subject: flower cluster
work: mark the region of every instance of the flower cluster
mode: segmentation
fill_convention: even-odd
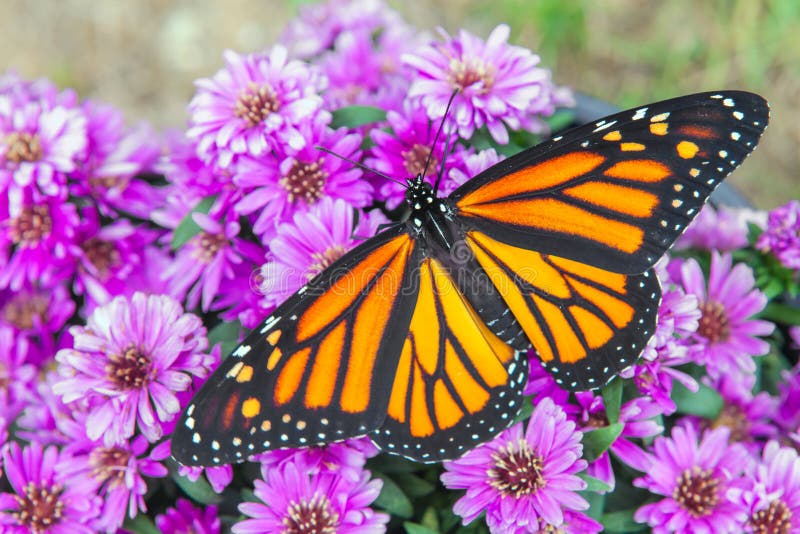
[[[261,451],[243,466],[184,467],[169,458],[171,436],[179,413],[242,334],[364,239],[401,218],[405,180],[420,175],[445,195],[547,131],[547,117],[572,101],[530,50],[509,43],[510,27],[499,24],[485,39],[464,30],[430,36],[407,23],[381,0],[334,0],[302,8],[275,44],[255,53],[224,52],[222,68],[197,82],[186,130],[156,133],[148,124],[127,124],[118,109],[58,88],[47,80],[26,80],[12,72],[0,75],[0,529],[4,532],[236,532],[357,533],[451,531],[461,522],[500,533],[621,531],[633,524],[659,532],[792,532],[800,529],[800,376],[800,316],[790,297],[799,291],[800,205],[796,200],[771,212],[704,208],[675,249],[654,268],[662,287],[656,330],[639,359],[600,391],[573,393],[559,387],[532,349],[522,417],[490,441],[441,466],[417,465],[381,454],[367,436],[298,450]]]

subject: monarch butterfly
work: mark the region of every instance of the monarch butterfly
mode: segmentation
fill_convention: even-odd
[[[758,95],[734,90],[690,95],[635,108],[577,128],[520,153],[481,173],[442,199],[420,175],[407,181],[408,218],[358,245],[288,299],[232,352],[190,402],[172,437],[172,454],[185,465],[214,465],[242,461],[256,453],[275,448],[300,447],[367,435],[383,450],[423,462],[451,459],[499,433],[512,422],[520,407],[528,369],[525,352],[531,346],[559,384],[574,391],[601,387],[619,371],[635,362],[654,330],[661,289],[652,267],[689,224],[718,184],[754,149],[769,119],[767,102]]]

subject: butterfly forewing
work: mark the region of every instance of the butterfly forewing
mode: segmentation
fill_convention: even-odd
[[[768,107],[763,98],[750,93],[731,91],[697,94],[632,109],[570,131],[553,140],[523,152],[487,170],[455,191],[450,197],[465,223],[502,242],[579,261],[619,273],[642,273],[652,266],[684,231],[717,185],[754,149],[768,121]]]
[[[348,254],[281,306],[228,357],[193,399],[173,436],[173,455],[184,465],[214,465],[241,461],[256,453],[275,448],[298,447],[363,435],[381,425],[384,419],[395,370],[414,307],[419,251],[414,240],[405,232],[387,231]]]

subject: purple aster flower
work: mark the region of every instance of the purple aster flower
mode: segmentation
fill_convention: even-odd
[[[748,517],[745,529],[748,533],[761,534],[774,533],[778,534],[800,532],[800,458],[795,448],[781,447],[777,441],[769,441],[764,448],[762,459],[744,479],[746,486],[742,488],[734,488],[729,491],[729,497],[742,504],[748,511]]]
[[[70,109],[78,106],[78,97],[74,90],[70,89],[61,90],[47,78],[41,78],[34,80],[28,80],[21,77],[13,69],[0,74],[0,96],[8,97],[12,102],[14,106],[20,106],[30,102],[41,102],[50,108],[60,106]]]
[[[21,335],[12,328],[8,326],[0,324],[0,413],[6,422],[13,421],[32,395],[37,377],[37,368],[26,361],[29,343],[25,336]],[[0,439],[0,444],[6,441]]]
[[[778,384],[779,392],[779,399],[776,412],[774,416],[774,420],[783,433],[800,446],[800,412],[797,408],[800,404],[800,367],[796,366],[790,371],[784,371],[782,375],[783,380]]]
[[[328,109],[334,109],[355,104],[376,106],[388,110],[397,109],[407,94],[411,75],[401,61],[402,54],[409,52],[421,44],[419,38],[414,29],[404,23],[400,22],[386,27],[377,34],[373,31],[350,31],[342,33],[336,38],[333,49],[325,53],[317,62],[328,80],[328,87],[323,96]]]
[[[343,476],[348,476],[356,480],[360,478],[366,460],[377,455],[379,450],[368,437],[364,437],[328,444],[324,446],[315,446],[296,449],[281,449],[266,452],[250,459],[261,463],[262,470],[266,473],[289,462],[304,466],[308,474],[316,474],[323,470],[334,472],[338,472]]]
[[[0,288],[10,287],[14,291],[21,289],[26,281],[35,284],[52,284],[55,280],[69,277],[74,267],[74,260],[69,253],[70,246],[74,243],[76,228],[79,224],[78,214],[74,205],[52,197],[45,197],[28,188],[11,190],[8,195],[0,195],[0,284]],[[9,257],[6,264],[2,265],[3,251],[8,251]]]
[[[236,205],[237,212],[246,215],[257,213],[253,229],[265,242],[274,237],[277,225],[282,222],[290,221],[293,214],[306,211],[324,197],[342,199],[356,207],[367,207],[372,201],[372,185],[362,178],[362,171],[339,157],[317,150],[315,146],[320,146],[349,159],[359,161],[361,156],[360,145],[362,140],[360,134],[350,133],[344,128],[333,130],[329,128],[325,117],[317,116],[315,120],[302,123],[299,130],[307,142],[305,147],[292,155],[279,150],[272,156],[257,158],[243,156],[236,167],[234,181],[237,186],[245,190],[246,194]]]
[[[228,321],[239,320],[245,329],[253,329],[266,318],[275,306],[264,301],[261,291],[262,278],[260,272],[262,267],[258,266],[240,264],[234,268],[234,278],[226,282],[224,291],[217,295],[212,305],[212,310],[218,312],[221,320]]]
[[[79,109],[70,109],[62,106],[48,107],[44,101],[29,102],[18,106],[10,97],[0,96],[0,192],[5,192],[12,182],[20,188],[35,184],[41,193],[50,196],[61,196],[65,194],[66,173],[73,171],[85,152],[87,143],[85,118]]]
[[[103,215],[114,216],[117,210],[140,218],[147,219],[159,200],[160,192],[145,180],[137,175],[152,170],[161,155],[161,147],[157,135],[146,122],[126,130],[122,113],[111,106],[89,101],[82,106],[87,119],[88,148],[86,156],[76,171],[70,174],[74,183],[70,192],[75,196],[89,196],[94,199]]]
[[[277,146],[287,146],[292,150],[299,150],[306,146],[306,140],[296,127],[320,112],[322,101],[318,93],[325,87],[325,79],[312,68],[302,62],[288,59],[288,53],[285,47],[276,44],[268,53],[241,55],[229,50],[223,55],[227,66],[212,77],[196,81],[197,92],[190,104],[191,126],[187,135],[198,142],[198,154],[206,161],[210,161],[226,169],[238,155],[247,154],[256,157],[267,153]]]
[[[675,368],[691,361],[688,345],[688,338],[697,331],[701,314],[696,296],[685,293],[682,287],[675,285],[668,271],[675,262],[674,259],[667,267],[665,261],[659,262],[655,267],[663,288],[662,299],[659,308],[655,332],[647,344],[638,363],[623,370],[620,374],[623,378],[633,378],[640,391],[654,400],[660,407],[663,413],[668,415],[674,413],[676,406],[671,397],[673,381],[676,380],[692,391],[697,391],[699,386],[693,377]]]
[[[770,420],[778,407],[777,400],[764,391],[754,394],[755,375],[742,375],[734,373],[720,376],[713,385],[720,394],[724,402],[723,408],[715,420],[709,422],[705,425],[714,428],[724,426],[730,429],[730,441],[741,443],[752,453],[757,453],[766,439],[776,437],[778,429],[772,424]]]
[[[166,150],[162,157],[155,166],[156,171],[164,174],[169,183],[177,187],[169,190],[170,194],[181,194],[191,206],[186,210],[179,214],[177,220],[166,225],[158,221],[163,227],[175,228],[187,211],[202,198],[212,195],[222,195],[224,190],[232,189],[232,176],[229,172],[218,169],[202,160],[197,154],[196,142],[186,137],[184,131],[170,131],[165,136]]]
[[[112,297],[132,292],[127,280],[133,272],[144,269],[145,249],[157,238],[157,233],[144,227],[135,227],[126,219],[120,219],[102,227],[97,211],[93,207],[85,206],[81,213],[81,224],[77,232],[76,243],[71,250],[71,254],[79,260],[74,283],[76,294],[85,294],[88,300],[86,304],[90,312],[95,306],[107,303]]]
[[[621,406],[618,422],[623,425],[623,430],[611,446],[610,451],[626,465],[643,472],[649,468],[651,459],[633,440],[648,438],[661,434],[663,427],[654,419],[663,413],[659,405],[646,397],[631,399]],[[602,397],[589,391],[576,393],[575,396],[582,409],[578,419],[582,431],[586,432],[608,426],[609,422]],[[587,474],[604,482],[613,489],[615,485],[615,479],[610,460],[609,452],[607,450],[588,466]]]
[[[191,215],[193,220],[202,230],[178,250],[175,260],[162,275],[167,280],[173,296],[180,298],[186,295],[187,308],[195,308],[199,301],[204,312],[210,308],[213,300],[220,292],[220,288],[224,281],[233,279],[236,273],[235,266],[242,264],[256,266],[264,259],[264,250],[254,243],[238,238],[240,226],[231,212],[227,213],[226,219],[218,220],[204,213],[196,212]]]
[[[77,439],[84,439],[85,433],[85,425],[83,421],[76,421],[84,416],[86,402],[79,402],[68,405],[64,403],[60,397],[53,393],[53,385],[60,379],[54,370],[46,370],[43,376],[29,393],[24,409],[16,421],[17,428],[15,433],[18,438],[46,445],[51,444],[61,446]]]
[[[20,337],[29,340],[26,361],[38,366],[50,360],[54,355],[59,342],[58,336],[62,334],[62,329],[75,311],[75,304],[64,283],[49,287],[33,287],[26,283],[18,291],[0,290],[0,325],[11,326]]]
[[[272,259],[262,266],[260,290],[265,302],[269,306],[276,306],[337,260],[356,244],[358,236],[364,237],[374,235],[379,224],[385,222],[381,213],[374,211],[360,217],[357,226],[355,222],[356,211],[343,200],[332,200],[326,196],[309,212],[295,214],[293,222],[282,224],[278,229],[277,236],[268,243]]]
[[[444,153],[446,131],[441,135],[434,148],[433,143],[440,121],[431,121],[423,108],[405,100],[402,113],[389,110],[386,117],[393,133],[377,129],[372,130],[371,137],[375,144],[371,149],[371,156],[365,160],[365,164],[390,177],[400,180],[411,178],[424,173],[428,182],[433,184],[441,169]],[[379,177],[369,177],[375,181],[378,191],[378,198],[385,201],[388,209],[395,209],[404,201],[406,188],[402,184],[389,181]],[[440,195],[449,185],[448,172],[462,164],[467,152],[460,143],[454,146],[451,138],[449,151],[446,157],[445,177],[440,185]],[[425,165],[430,156],[430,162],[426,170]]]
[[[792,200],[786,204],[769,212],[768,220],[765,231],[760,235],[756,243],[756,248],[774,255],[787,268],[800,271],[800,201]]]
[[[466,489],[466,494],[454,504],[454,512],[463,518],[464,524],[470,523],[485,511],[487,524],[492,532],[523,532],[542,521],[557,528],[565,522],[564,510],[586,510],[590,505],[576,492],[585,488],[587,484],[575,474],[586,469],[586,461],[581,458],[583,448],[581,443],[582,433],[576,430],[575,423],[567,420],[566,414],[548,398],[542,398],[535,407],[524,433],[521,423],[515,424],[494,439],[468,452],[459,459],[444,463],[445,472],[440,478],[448,489]]]
[[[221,525],[216,506],[207,506],[202,509],[194,506],[187,499],[179,498],[174,508],[168,508],[164,514],[157,515],[155,521],[157,527],[163,534],[219,534],[221,530]]]
[[[444,180],[440,190],[443,195],[449,195],[457,188],[478,174],[498,163],[504,159],[502,155],[497,153],[494,148],[491,148],[476,152],[470,147],[461,159],[458,166],[450,169],[447,174],[448,179]]]
[[[634,484],[664,498],[639,508],[634,517],[637,522],[650,524],[655,534],[674,532],[699,532],[740,533],[746,516],[744,509],[727,498],[726,493],[746,465],[748,457],[746,450],[738,444],[728,445],[728,429],[723,427],[705,432],[699,444],[697,432],[691,427],[678,427],[673,428],[671,437],[657,437],[654,443],[654,457],[646,475],[634,480]]]
[[[101,515],[94,522],[94,527],[98,530],[113,532],[120,527],[126,518],[133,518],[141,511],[146,511],[144,496],[148,489],[145,477],[152,478],[166,477],[168,470],[152,453],[148,454],[148,442],[144,435],[138,435],[130,440],[111,446],[103,445],[102,441],[89,438],[84,432],[77,436],[73,436],[69,444],[65,447],[64,452],[68,456],[61,471],[72,479],[79,479],[89,486],[92,493],[96,493],[103,498]]]
[[[765,354],[769,348],[768,343],[756,336],[770,335],[775,325],[767,321],[750,319],[753,315],[763,311],[768,298],[756,288],[752,269],[743,263],[733,266],[730,254],[721,255],[715,252],[712,256],[708,284],[699,265],[693,258],[686,261],[680,266],[683,286],[687,293],[697,297],[702,314],[697,332],[693,336],[696,346],[692,348],[693,358],[700,364],[705,365],[712,378],[734,371],[753,373],[756,367],[752,357]]]
[[[675,249],[695,248],[703,250],[732,251],[747,246],[749,229],[747,224],[751,223],[763,228],[766,224],[766,216],[765,212],[744,208],[737,208],[722,206],[716,209],[707,203],[686,230],[676,242]]]
[[[137,427],[152,442],[162,437],[162,424],[171,421],[181,408],[175,393],[189,389],[193,376],[205,377],[213,363],[213,357],[204,352],[208,346],[205,329],[197,316],[185,313],[178,302],[167,296],[150,296],[136,292],[132,298],[117,297],[108,304],[96,309],[89,318],[86,327],[74,327],[70,330],[74,338],[74,348],[62,349],[56,356],[63,380],[54,385],[54,392],[70,403],[87,397],[91,403],[87,420],[87,434],[92,440],[103,436],[106,446],[119,444],[131,437]]]
[[[485,42],[462,29],[457,38],[451,38],[444,30],[440,30],[444,43],[435,43],[403,57],[404,62],[416,71],[417,76],[409,91],[409,98],[420,98],[431,119],[441,119],[444,115],[447,103],[454,90],[458,90],[451,107],[450,116],[462,138],[469,139],[475,130],[485,126],[497,143],[508,143],[507,127],[513,130],[519,129],[530,110],[532,102],[543,98],[542,92],[552,92],[549,70],[538,68],[539,58],[528,50],[507,44],[510,28],[506,25],[501,25],[494,29]]]
[[[404,24],[400,16],[388,7],[383,0],[331,0],[319,4],[303,6],[296,17],[289,23],[280,39],[281,43],[290,48],[294,57],[309,58],[332,46],[337,37],[345,31],[361,31],[374,34],[380,29]]]
[[[506,525],[501,532],[511,534],[526,534],[530,533],[543,534],[553,533],[562,534],[595,534],[603,531],[603,525],[585,514],[570,510],[563,510],[563,522],[559,525],[553,525],[545,521],[541,518],[536,518],[531,525]]]
[[[385,532],[388,515],[374,512],[369,506],[379,495],[382,485],[379,479],[369,480],[369,472],[363,470],[357,478],[344,477],[337,473],[325,471],[310,475],[302,463],[288,462],[281,467],[262,471],[263,480],[255,480],[254,495],[263,502],[246,502],[239,505],[239,510],[250,518],[235,524],[231,530],[236,534],[243,534],[267,532],[307,532],[312,524],[316,532],[335,532],[339,534],[376,534]]]
[[[524,396],[532,396],[533,403],[537,404],[541,398],[547,397],[551,399],[555,404],[559,406],[569,415],[577,414],[580,408],[569,401],[570,393],[557,384],[552,374],[544,368],[538,355],[536,354],[535,349],[530,349],[528,353],[529,368],[528,381],[523,392]]]
[[[64,463],[64,458],[54,445],[44,449],[36,441],[23,448],[11,441],[2,453],[6,476],[13,492],[0,494],[0,530],[10,534],[44,533],[61,534],[83,533],[90,534],[95,531],[89,522],[99,513],[99,499],[86,481],[76,477],[65,480],[59,477]]]

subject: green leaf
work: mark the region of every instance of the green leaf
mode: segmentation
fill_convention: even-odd
[[[587,461],[591,462],[595,460],[610,447],[623,431],[624,427],[623,423],[613,423],[608,426],[599,428],[585,433],[583,437],[584,457]]]
[[[605,532],[612,533],[628,533],[641,532],[647,530],[647,525],[637,523],[634,519],[634,514],[635,510],[625,510],[623,511],[611,512],[603,515],[600,521],[604,528]]]
[[[617,423],[619,419],[621,407],[622,399],[623,381],[619,378],[615,378],[601,390],[607,418],[610,423]]]
[[[176,250],[189,241],[193,237],[201,232],[201,228],[194,221],[192,217],[192,213],[202,213],[207,214],[216,199],[216,195],[210,195],[201,200],[181,221],[174,231],[171,243],[172,250]]]
[[[612,490],[611,486],[599,479],[592,476],[581,473],[580,472],[577,476],[586,482],[587,486],[584,491],[600,493],[605,493]]]
[[[405,530],[407,534],[439,534],[437,530],[434,530],[422,525],[415,523],[408,522],[404,522],[403,525]]]
[[[336,109],[332,114],[331,128],[336,128],[345,127],[352,128],[386,120],[386,112],[379,108],[370,106],[358,105],[354,105]]]
[[[228,342],[237,342],[242,328],[241,323],[237,320],[219,323],[208,332],[208,339],[211,346]]]
[[[138,514],[135,518],[131,519],[129,518],[124,521],[123,528],[127,531],[138,534],[160,534],[160,530],[156,526],[150,518],[143,514]]]
[[[532,414],[534,407],[531,397],[526,397],[526,401],[522,403],[522,405],[514,421],[515,424],[529,419]]]
[[[689,390],[680,383],[676,381],[673,385],[672,398],[677,407],[677,412],[684,414],[695,415],[710,419],[715,419],[719,414],[724,404],[723,400],[719,393],[711,388],[703,384],[698,382],[699,388],[696,393]]]
[[[381,455],[374,459],[368,460],[367,467],[370,471],[389,474],[402,473],[409,473],[418,472],[426,469],[427,465],[420,463],[411,461],[399,456],[391,455]]]
[[[410,500],[393,480],[381,473],[375,473],[375,476],[383,481],[383,486],[378,498],[374,501],[375,505],[385,510],[391,514],[403,518],[410,518],[413,514],[413,506]]]
[[[214,492],[205,477],[201,476],[194,482],[184,476],[180,476],[176,472],[172,477],[176,484],[190,497],[194,500],[202,504],[207,505],[217,504],[222,501],[222,497]]]
[[[393,477],[396,482],[404,492],[408,496],[413,499],[431,494],[435,489],[435,485],[413,474],[399,473]]]
[[[792,325],[800,325],[800,308],[794,306],[772,301],[768,303],[766,307],[759,316],[771,321]]]

